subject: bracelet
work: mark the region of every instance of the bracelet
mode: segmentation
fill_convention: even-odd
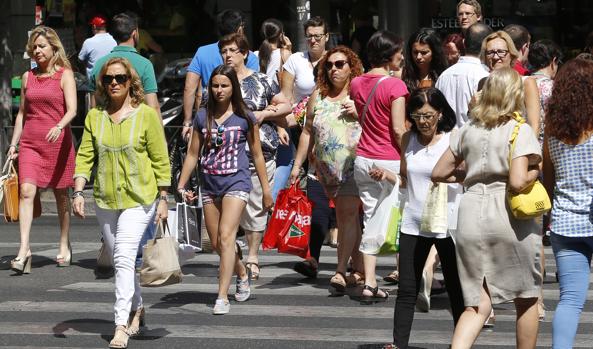
[[[64,128],[60,125],[58,124],[57,123],[55,127],[59,129],[61,132],[63,129]]]
[[[160,196],[159,197],[159,201],[164,201],[168,202],[168,198],[167,195],[162,195]]]
[[[192,122],[184,122],[183,125],[185,127],[192,127]]]
[[[14,144],[9,145],[9,148],[14,147],[16,149],[18,149],[18,146]]]
[[[82,197],[84,200],[84,195],[83,191],[76,191],[72,194],[71,198],[74,199],[77,197]]]

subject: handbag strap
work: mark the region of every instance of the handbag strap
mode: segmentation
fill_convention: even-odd
[[[11,158],[7,158],[7,159],[4,165],[3,164],[2,175],[6,175],[8,174],[8,170],[12,167],[13,167],[13,163],[12,165],[13,160]]]
[[[162,238],[167,236],[172,236],[166,219],[160,219],[157,223],[157,230],[155,234],[155,236],[153,240],[156,242],[157,239]]]
[[[517,112],[514,112],[513,115],[514,120],[518,122],[517,123],[514,128],[512,135],[511,133],[510,141],[509,141],[511,145],[509,153],[509,173],[511,168],[512,160],[512,155],[514,151],[516,143],[516,139],[518,135],[521,125],[525,123],[525,119]]]
[[[360,120],[361,125],[364,121],[368,107],[370,103],[379,84],[384,80],[388,78],[388,76],[383,76],[377,81],[370,93],[365,104]]]

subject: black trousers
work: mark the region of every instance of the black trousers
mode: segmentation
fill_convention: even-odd
[[[309,177],[307,180],[307,196],[313,203],[311,228],[311,232],[309,246],[311,256],[319,263],[320,253],[326,234],[331,226],[332,215],[335,215],[332,208],[329,207],[329,200],[321,184],[316,180]]]
[[[395,306],[393,335],[395,345],[402,349],[407,348],[411,331],[417,297],[419,293],[423,270],[427,257],[433,244],[435,245],[440,258],[447,291],[451,306],[455,325],[464,310],[463,296],[457,268],[455,246],[451,237],[440,239],[409,235],[402,233],[400,237],[399,268],[399,287]]]

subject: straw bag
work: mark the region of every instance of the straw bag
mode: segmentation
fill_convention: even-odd
[[[528,219],[537,217],[543,215],[551,209],[551,203],[548,195],[544,187],[538,179],[531,186],[518,193],[513,193],[508,190],[507,200],[514,217],[518,219]],[[515,148],[516,140],[521,124],[526,123],[519,113],[515,112],[513,116],[517,123],[511,136],[511,146],[509,154],[509,173],[511,166],[513,153]]]
[[[1,180],[0,181],[2,188],[4,207],[4,217],[6,222],[14,222],[18,221],[19,215],[19,198],[18,175],[14,167],[12,158],[5,163],[3,168]]]
[[[182,273],[178,257],[178,243],[176,238],[172,237],[168,227],[167,223],[160,220],[158,224],[157,231],[153,240],[149,240],[143,248],[142,266],[140,272],[140,285],[146,287],[157,287],[180,283],[182,279]]]

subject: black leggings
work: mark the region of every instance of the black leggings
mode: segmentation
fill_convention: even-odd
[[[451,237],[440,239],[409,235],[402,233],[400,237],[399,268],[399,287],[395,306],[393,335],[395,344],[398,348],[407,349],[411,330],[417,297],[419,292],[424,266],[433,243],[436,247],[441,263],[447,291],[449,296],[454,321],[455,325],[464,310],[463,296],[457,268],[455,246]]]

